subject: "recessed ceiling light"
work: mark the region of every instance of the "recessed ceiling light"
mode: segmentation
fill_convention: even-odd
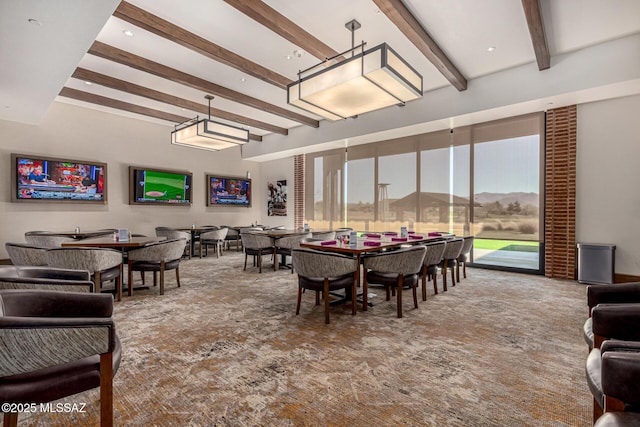
[[[133,37],[134,33],[130,30],[123,30],[122,32],[125,36],[132,37]]]
[[[300,57],[304,56],[305,52],[304,50],[299,50],[297,49],[293,51],[294,56],[298,57],[296,58],[302,58]]]
[[[243,77],[239,80],[241,80],[241,82],[246,82],[246,78]]]
[[[486,49],[487,51],[488,52],[492,52],[496,50],[496,47],[495,46],[491,46]]]
[[[291,60],[292,58],[292,56],[288,54],[289,55],[287,55],[284,57],[288,60]]]
[[[92,85],[92,82],[88,81],[83,82],[86,84],[84,85]]]

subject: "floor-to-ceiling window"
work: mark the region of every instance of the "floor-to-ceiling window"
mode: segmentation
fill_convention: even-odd
[[[402,138],[307,155],[307,166],[314,179],[307,182],[307,203],[313,203],[313,208],[305,211],[314,213],[305,220],[314,228],[333,228],[348,226],[357,230],[378,231],[398,230],[403,225],[420,232],[449,231],[459,235],[474,235],[476,239],[472,260],[474,264],[540,270],[542,181],[541,176],[542,114],[525,116]]]

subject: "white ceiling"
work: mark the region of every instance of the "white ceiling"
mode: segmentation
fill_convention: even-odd
[[[78,66],[203,104],[204,92],[86,53],[94,39],[292,111],[312,117],[312,115],[287,105],[285,91],[121,20],[110,15],[118,5],[118,0],[87,1],[83,0],[0,0],[0,119],[38,124],[54,100],[169,125],[174,123],[57,96],[64,86],[183,116],[193,117],[199,113],[94,84],[90,86],[70,76]],[[538,69],[521,2],[516,0],[402,0],[465,77],[470,80],[526,64]],[[298,58],[294,53],[299,47],[277,35],[221,0],[129,0],[132,4],[293,80],[299,71],[320,61],[307,53]],[[371,0],[264,0],[267,4],[335,50],[341,52],[351,47],[351,35],[343,25],[355,17],[362,25],[355,38],[356,44],[365,40],[369,48],[385,41],[423,75],[425,92],[447,87],[449,83]],[[541,0],[546,35],[551,57],[640,32],[640,0]],[[211,106],[290,129],[301,125],[297,122],[217,96]],[[255,135],[269,135],[268,131],[250,128]],[[124,36],[123,30],[133,31],[134,37]],[[493,52],[486,51],[489,46],[496,47]]]

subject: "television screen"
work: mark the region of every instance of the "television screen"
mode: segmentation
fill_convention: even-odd
[[[242,178],[232,177],[228,177],[213,175],[207,175],[207,187],[208,189],[207,206],[240,206],[251,207],[251,180]]]
[[[187,206],[192,204],[192,192],[191,188],[192,176],[190,172],[134,167],[130,166],[130,204],[155,204],[178,205]]]
[[[87,203],[98,203],[105,204],[107,200],[106,183],[106,173],[107,165],[103,163],[66,159],[59,159],[40,156],[25,155],[12,153],[13,178],[15,183],[12,188],[12,201],[49,201],[53,202],[64,201]]]

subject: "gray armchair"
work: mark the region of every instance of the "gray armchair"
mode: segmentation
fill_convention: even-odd
[[[455,286],[456,281],[455,276],[455,269],[457,265],[457,259],[461,252],[464,241],[462,238],[454,238],[446,241],[445,250],[443,254],[443,258],[440,263],[439,267],[441,268],[443,281],[443,291],[447,291],[447,274],[449,269],[451,269],[451,278],[452,286]]]
[[[244,266],[244,270],[246,270],[248,254],[254,256],[254,267],[256,264],[256,257],[257,259],[257,264],[260,274],[262,271],[262,257],[265,255],[274,255],[274,271],[277,271],[277,261],[275,257],[275,252],[273,242],[269,236],[254,234],[250,232],[244,232],[240,234],[245,254]]]
[[[25,240],[27,244],[34,246],[48,248],[54,248],[61,247],[61,243],[76,241],[71,237],[56,235],[52,233],[44,231],[30,231],[25,233]]]
[[[356,286],[359,268],[357,259],[346,255],[317,251],[302,248],[292,250],[292,266],[298,274],[298,293],[296,315],[300,313],[301,300],[303,289],[315,290],[316,304],[319,305],[319,295],[321,291],[324,299],[325,323],[330,324],[330,292],[336,290],[343,289],[351,299],[352,315],[356,315]]]
[[[48,265],[46,255],[47,247],[42,247],[19,243],[11,243],[9,242],[5,244],[5,248],[10,258],[13,265],[38,266],[43,266]]]
[[[157,273],[160,272],[160,295],[164,295],[164,284],[165,286],[164,274],[166,270],[175,270],[177,286],[180,287],[179,270],[179,265],[185,246],[185,238],[161,241],[147,245],[141,248],[128,251],[128,295],[131,296],[133,291],[133,271],[142,271],[140,272],[152,271],[154,275],[154,286],[157,282]]]
[[[426,249],[424,246],[414,246],[407,248],[401,249],[394,251],[380,253],[364,258],[363,266],[365,270],[363,289],[364,293],[368,292],[368,284],[370,283],[383,285],[386,291],[386,300],[390,301],[390,290],[394,290],[397,296],[397,317],[402,319],[402,291],[403,287],[408,287],[412,289],[413,293],[414,307],[418,309],[417,292],[418,273],[422,270]]]
[[[458,283],[460,280],[460,267],[462,264],[463,276],[466,279],[466,265],[470,258],[471,251],[473,247],[474,240],[474,236],[466,236],[462,238],[464,241],[459,255],[456,261],[456,279]]]
[[[222,253],[222,248],[224,244],[226,236],[229,230],[228,228],[222,228],[206,232],[201,234],[199,239],[200,245],[200,251],[199,249],[200,259],[203,255],[203,249],[208,254],[208,246],[213,245],[216,249],[216,256],[220,257]]]
[[[95,284],[94,291],[99,292],[103,283],[114,281],[117,300],[120,301],[122,292],[122,253],[114,249],[104,248],[70,247],[64,247],[62,248],[55,248],[47,250],[47,258],[49,266],[54,267],[89,271]]]
[[[291,272],[293,275],[294,269],[292,265],[287,265],[286,261],[286,257],[292,255],[292,250],[300,248],[300,244],[302,241],[312,237],[312,233],[283,237],[276,239],[275,243],[276,247],[276,253],[281,255],[281,265],[291,267]]]
[[[121,360],[121,348],[112,318],[113,300],[112,295],[31,290],[2,290],[0,296],[0,402],[5,403],[39,404],[52,401],[98,387],[100,387],[100,411],[101,427],[113,426],[113,377],[117,371]],[[18,413],[5,413],[3,426],[17,426]]]
[[[157,237],[164,237],[167,239],[165,240],[185,239],[185,248],[183,248],[183,252],[186,251],[189,259],[191,259],[192,255],[191,234],[190,232],[183,231],[168,227],[156,227],[155,232]]]
[[[93,292],[94,284],[90,279],[90,275],[89,271],[62,269],[40,266],[0,266],[0,290],[5,289],[35,289],[55,291],[88,292]]]
[[[438,294],[437,283],[437,268],[443,256],[445,248],[445,242],[434,242],[425,245],[426,251],[422,269],[422,300],[426,302],[426,282],[431,278],[433,281],[434,293]]]

